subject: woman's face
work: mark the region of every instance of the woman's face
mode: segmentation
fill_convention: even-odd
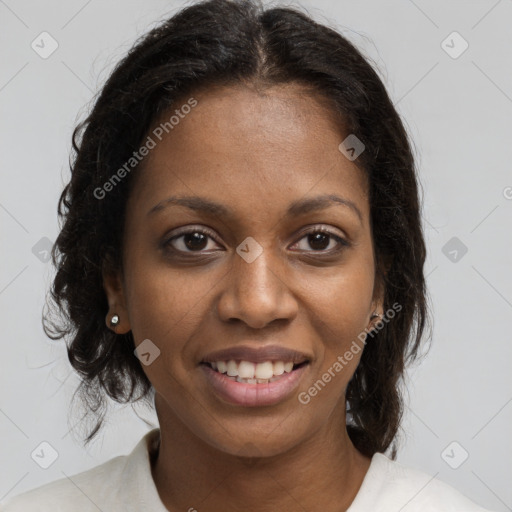
[[[160,141],[150,132],[156,145],[147,156],[128,202],[125,228],[124,271],[118,291],[108,278],[105,282],[112,313],[120,313],[121,321],[116,333],[131,331],[137,346],[144,342],[143,368],[156,391],[157,409],[160,419],[178,421],[193,434],[211,446],[228,453],[269,456],[286,451],[328,428],[342,432],[345,424],[345,390],[362,354],[353,350],[351,361],[343,356],[369,325],[372,311],[382,311],[382,303],[376,293],[373,250],[366,183],[362,171],[337,149],[345,136],[319,102],[296,85],[274,87],[261,94],[243,86],[216,89],[193,95],[198,105],[180,111],[179,120]],[[231,373],[275,375],[274,382],[239,383],[205,363],[232,359],[243,364],[228,363]],[[306,361],[304,365],[290,372],[283,372],[284,363]],[[168,198],[192,198],[187,203],[168,202]],[[307,391],[325,376],[315,395]],[[339,200],[319,201],[329,196],[338,196]],[[168,120],[178,106],[161,119]],[[218,207],[205,207],[206,203],[217,203]],[[227,349],[232,354],[213,354]]]

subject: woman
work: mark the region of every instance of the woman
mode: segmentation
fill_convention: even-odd
[[[57,272],[51,294],[70,322],[62,327],[47,320],[47,334],[55,340],[70,335],[69,360],[82,377],[81,396],[94,415],[109,397],[120,402],[154,400],[160,427],[149,432],[128,456],[117,457],[93,469],[22,494],[5,505],[4,511],[108,510],[271,511],[291,508],[312,511],[484,510],[445,483],[395,462],[402,403],[399,388],[406,363],[418,355],[428,316],[423,268],[426,252],[422,231],[415,165],[406,132],[378,76],[358,51],[343,36],[290,8],[264,9],[254,2],[213,0],[189,6],[141,39],[112,73],[87,120],[75,130],[72,177],[61,196],[58,213],[66,219],[52,253]],[[86,442],[97,434],[104,418],[100,415]]]

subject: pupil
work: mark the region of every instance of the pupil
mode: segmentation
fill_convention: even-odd
[[[328,245],[329,240],[329,235],[322,233],[314,233],[316,234],[312,234],[308,235],[309,239],[310,246],[314,249],[318,250],[322,250],[326,248]],[[321,246],[318,246],[318,242],[319,244]],[[326,242],[328,243],[326,245],[325,242]],[[324,243],[322,243],[323,240]]]
[[[196,232],[185,235],[184,240],[185,245],[192,250],[196,249],[201,249],[205,246],[206,237],[204,234]]]

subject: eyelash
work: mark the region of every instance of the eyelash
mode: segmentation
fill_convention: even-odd
[[[198,233],[205,235],[215,241],[215,237],[212,232],[204,228],[190,228],[184,231],[183,231],[164,241],[163,246],[170,249],[173,252],[181,254],[195,254],[193,253],[201,254],[203,251],[184,251],[173,247],[171,242],[189,234]],[[306,251],[321,254],[330,254],[334,252],[339,252],[350,245],[348,241],[323,227],[316,227],[302,234],[301,238],[296,243],[309,235],[320,233],[327,235],[337,241],[340,247],[336,249],[311,251]]]

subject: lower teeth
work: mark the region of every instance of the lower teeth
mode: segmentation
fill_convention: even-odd
[[[265,384],[273,382],[280,379],[284,374],[279,376],[273,376],[272,378],[268,379],[258,379],[254,378],[250,379],[231,376],[229,376],[225,374],[222,375],[224,375],[230,379],[237,382],[241,383],[252,384]]]

